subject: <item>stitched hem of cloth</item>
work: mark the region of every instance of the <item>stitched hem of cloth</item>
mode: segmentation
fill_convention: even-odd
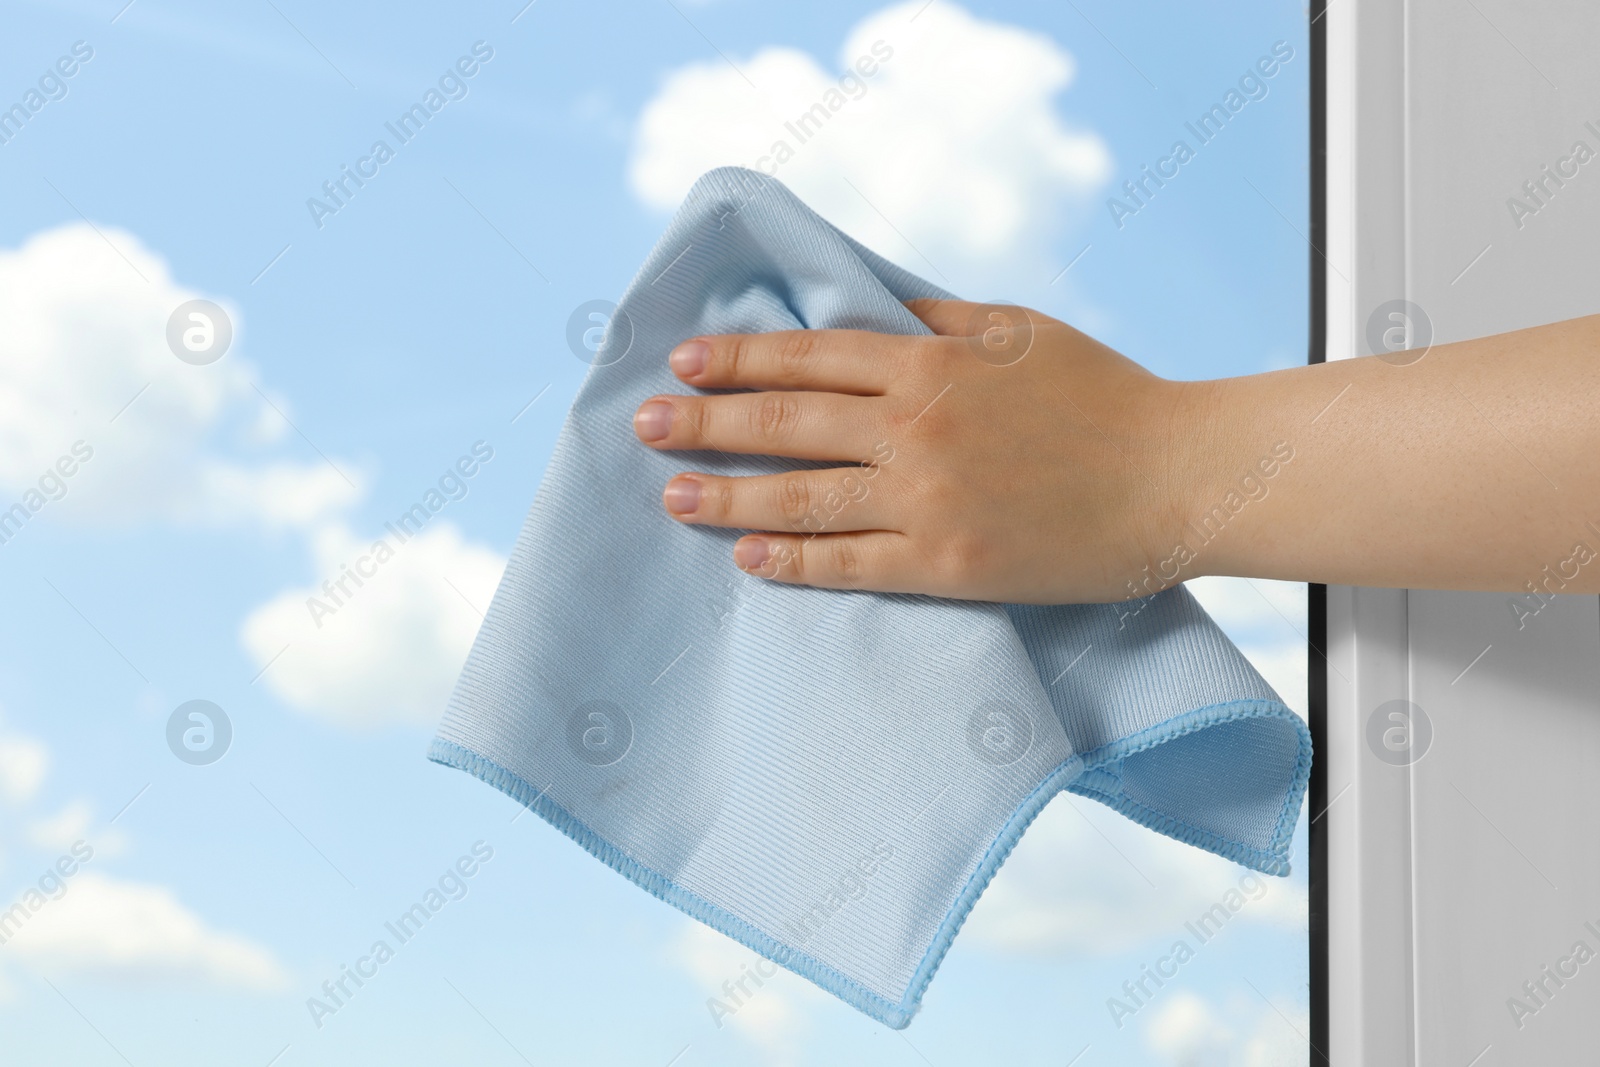
[[[1082,782],[1067,786],[1069,791],[1099,801],[1144,826],[1188,844],[1199,847],[1266,874],[1285,877],[1290,871],[1288,855],[1303,796],[1308,786],[1313,754],[1311,737],[1306,722],[1279,701],[1261,699],[1246,699],[1198,709],[1094,750],[1083,757],[1086,770],[1101,770],[1134,754],[1197,731],[1226,722],[1256,718],[1275,718],[1292,723],[1298,736],[1296,767],[1267,848],[1253,848],[1150,808],[1122,794],[1107,793]]]
[[[1070,760],[1050,775],[1022,802],[958,896],[909,985],[901,1006],[908,1010],[907,1021],[918,1010],[922,996],[971,909],[1026,828],[1048,800],[1062,789],[1095,799],[1150,828],[1262,872],[1282,876],[1289,872],[1287,853],[1309,777],[1312,755],[1310,733],[1304,722],[1280,701],[1253,698],[1202,707]],[[1138,752],[1210,726],[1248,718],[1286,718],[1296,724],[1299,743],[1295,777],[1286,793],[1269,851],[1249,847],[1144,807],[1129,798],[1073,786],[1080,776]],[[1078,772],[1058,782],[1059,775],[1076,762]]]
[[[427,748],[430,761],[463,770],[522,803],[607,865],[653,895],[778,964],[802,976],[875,1019],[898,1030],[906,1027],[917,1010],[915,1002],[893,1003],[830,966],[774,938],[622,852],[553,800],[511,771],[451,741],[436,737]]]
[[[953,902],[899,1002],[893,1002],[819,960],[785,944],[622,852],[545,794],[508,769],[452,741],[434,737],[426,754],[431,761],[467,772],[528,807],[597,858],[651,894],[802,977],[893,1029],[905,1029],[919,1010],[922,997],[968,914],[1032,821],[1058,792],[1069,790],[1096,799],[1148,827],[1268,874],[1287,874],[1286,852],[1309,776],[1311,756],[1309,732],[1300,718],[1279,702],[1251,698],[1198,709],[1101,748],[1084,757],[1074,756],[1056,767],[1018,804]],[[1224,722],[1253,717],[1285,717],[1297,724],[1300,738],[1296,775],[1287,794],[1270,851],[1250,848],[1146,808],[1131,799],[1095,790],[1074,790],[1072,785],[1083,773],[1194,731]]]

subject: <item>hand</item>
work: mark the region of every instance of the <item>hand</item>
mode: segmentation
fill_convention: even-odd
[[[656,449],[716,450],[839,462],[839,467],[752,477],[683,473],[668,481],[662,499],[669,514],[683,522],[761,531],[736,542],[733,559],[744,571],[783,582],[1016,603],[1115,601],[1160,590],[1146,582],[1147,568],[1168,556],[1185,512],[1170,487],[1181,483],[1174,456],[1193,441],[1183,422],[1192,389],[1158,377],[1070,326],[1036,312],[1009,306],[926,300],[906,305],[934,331],[934,336],[900,336],[848,330],[813,330],[703,337],[682,342],[669,356],[674,373],[689,386],[761,390],[737,394],[651,397],[633,420],[639,439]]]

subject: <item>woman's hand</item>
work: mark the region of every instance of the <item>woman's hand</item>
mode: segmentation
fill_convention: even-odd
[[[1052,603],[1119,600],[1160,590],[1147,569],[1166,559],[1187,513],[1178,488],[1186,476],[1174,459],[1194,444],[1186,420],[1193,388],[1161,379],[1063,322],[1018,307],[926,300],[907,305],[935,334],[919,338],[842,329],[702,337],[683,342],[669,356],[674,373],[689,386],[760,390],[744,394],[653,396],[635,413],[635,433],[654,449],[717,450],[839,462],[839,467],[746,478],[684,472],[667,482],[662,498],[668,513],[679,521],[759,531],[737,541],[733,559],[748,573],[791,583],[1007,602]]]
[[[1150,594],[1204,573],[1338,584],[1506,591],[1520,621],[1557,593],[1600,592],[1600,314],[1442,346],[1398,360],[1367,356],[1207,382],[1166,382],[1062,322],[1012,306],[924,300],[910,305],[936,336],[910,337],[851,331],[802,331],[692,339],[670,357],[681,380],[696,386],[761,390],[748,394],[652,397],[634,418],[639,437],[658,449],[706,449],[839,461],[838,468],[741,479],[682,473],[667,484],[663,503],[681,521],[758,530],[735,544],[735,559],[746,571],[781,581],[1009,602],[1050,603],[1112,601]]]

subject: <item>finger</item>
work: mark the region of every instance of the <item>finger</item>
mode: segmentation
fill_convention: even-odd
[[[936,334],[942,336],[970,336],[978,330],[974,326],[981,318],[981,309],[985,306],[973,302],[958,300],[944,300],[929,298],[921,298],[905,302],[905,306]]]
[[[701,396],[660,395],[647,400],[635,413],[634,426],[640,441],[659,449],[714,449],[726,452],[773,455],[804,459],[862,462],[871,456],[884,416],[880,399],[839,394],[779,391]]]
[[[936,334],[942,336],[970,337],[980,335],[996,327],[1009,328],[1037,325],[1055,319],[1019,305],[1000,303],[979,303],[957,300],[918,299],[906,302],[905,306]]]
[[[674,477],[663,490],[663,504],[674,518],[690,523],[744,529],[800,533],[807,535],[887,529],[889,521],[881,492],[875,492],[878,470],[855,467],[821,470],[803,470],[763,476],[727,477],[692,472]]]
[[[685,382],[707,388],[806,389],[865,395],[882,395],[912,357],[915,338],[857,330],[795,330],[753,334],[714,335],[692,338],[678,345],[668,357],[673,371]]]
[[[734,546],[735,563],[750,574],[788,584],[808,585],[821,588],[904,592],[912,590],[918,569],[909,536],[885,530],[809,536],[764,533],[740,539]]]

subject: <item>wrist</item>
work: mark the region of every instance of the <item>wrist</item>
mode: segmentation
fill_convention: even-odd
[[[1163,461],[1159,529],[1152,572],[1169,586],[1201,576],[1230,573],[1233,565],[1228,553],[1237,537],[1226,536],[1239,496],[1230,494],[1236,449],[1234,421],[1229,414],[1230,380],[1165,382],[1168,410]]]

